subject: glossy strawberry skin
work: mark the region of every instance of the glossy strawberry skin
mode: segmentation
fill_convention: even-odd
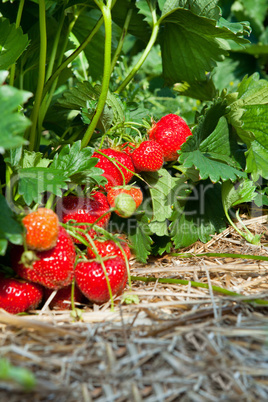
[[[131,186],[127,186],[125,187],[115,187],[109,190],[107,194],[107,199],[110,206],[113,207],[115,206],[115,200],[118,195],[122,193],[128,194],[131,195],[134,200],[136,204],[136,208],[138,208],[141,204],[143,200],[143,195],[141,190],[139,187]]]
[[[192,134],[190,129],[186,122],[179,116],[174,114],[168,114],[160,119],[156,124],[154,124],[149,133],[149,139],[158,142],[162,148],[164,153],[164,161],[172,161],[177,160],[178,156],[177,151],[180,150],[181,146],[186,140]]]
[[[43,251],[48,250],[55,247],[57,241],[59,229],[59,224],[58,217],[51,209],[45,208],[40,208],[35,211],[31,212],[22,219],[26,232],[25,238],[27,247],[32,250]]]
[[[104,257],[109,256],[116,256],[116,255],[124,259],[124,256],[121,250],[117,244],[112,240],[95,240],[94,243],[98,252],[100,256]],[[127,243],[123,241],[119,243],[125,252],[127,259],[130,259],[131,254],[130,249],[127,244]],[[89,258],[95,258],[96,256],[95,252],[94,251],[91,247],[87,247],[87,254]]]
[[[21,280],[14,278],[6,278],[2,275],[0,275],[0,307],[12,314],[16,314],[36,309],[42,300],[44,292],[44,289],[41,285]]]
[[[75,278],[77,286],[78,286],[83,294],[91,301],[97,304],[101,304],[110,300],[110,298],[106,278],[101,264],[95,261],[82,261],[77,264],[75,271]],[[104,263],[108,276],[113,295],[120,295],[123,291],[127,282],[127,272],[126,265],[123,259],[119,257],[115,257],[104,261]]]
[[[18,246],[14,247],[11,255],[12,267],[20,277],[33,282],[38,283],[48,288],[56,290],[68,285],[72,282],[74,275],[74,266],[76,254],[73,242],[71,238],[64,228],[60,226],[58,238],[56,246],[51,250],[35,253],[38,259],[39,260],[33,262],[31,267],[27,267],[20,262],[23,254],[23,247]]]
[[[78,223],[80,223],[79,228],[84,230],[88,230],[88,234],[92,237],[96,234],[95,230],[89,226],[82,225],[82,223],[94,223],[98,219],[103,215],[105,215],[99,220],[98,220],[97,225],[101,227],[106,227],[109,221],[111,214],[112,213],[108,212],[110,208],[106,195],[100,192],[96,192],[89,197],[77,197],[72,195],[63,197],[58,203],[57,207],[57,211],[63,223],[67,223],[69,220],[73,220]],[[75,240],[76,244],[79,241]]]
[[[72,308],[71,303],[71,295],[72,285],[69,285],[69,286],[59,289],[49,305],[50,309],[67,310],[71,309]],[[74,302],[76,302],[80,303],[84,300],[84,296],[77,286],[75,286],[74,291]],[[48,300],[53,291],[52,289],[45,288],[44,291],[44,301]]]
[[[99,162],[95,166],[104,170],[103,176],[108,180],[105,186],[105,190],[107,191],[111,188],[115,186],[122,185],[124,184],[124,180],[122,175],[120,171],[121,170],[124,176],[125,180],[125,184],[129,183],[132,177],[135,170],[131,157],[127,153],[116,150],[111,148],[101,149],[100,152],[106,155],[110,158],[114,158],[114,163],[110,160],[96,151],[93,153],[92,157],[99,158]],[[115,164],[118,160],[121,164],[118,163],[117,166]],[[123,168],[126,167],[127,169]]]
[[[155,171],[159,170],[162,166],[164,162],[163,150],[159,144],[155,141],[148,140],[150,141],[142,141],[139,147],[134,150],[131,157],[136,171],[138,172],[147,171]]]

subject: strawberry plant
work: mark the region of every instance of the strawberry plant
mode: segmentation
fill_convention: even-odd
[[[110,237],[101,240],[112,240],[115,233],[124,234],[136,258],[145,263],[151,254],[158,255],[188,246],[199,240],[204,243],[231,223],[246,240],[258,244],[259,239],[238,228],[234,221],[242,219],[233,210],[243,203],[253,203],[260,208],[268,204],[268,144],[267,18],[265,1],[255,9],[254,2],[193,0],[89,0],[85,1],[5,0],[0,6],[0,225],[0,253],[3,266],[12,265],[18,276],[52,289],[59,289],[70,285],[74,277],[81,282],[80,289],[91,300],[101,302],[111,295],[121,293],[127,281],[125,262],[121,257],[118,263],[123,281],[112,279],[118,285],[114,293],[108,285],[109,273],[104,274],[102,285],[104,297],[89,295],[87,282],[93,268],[116,267],[117,257],[107,258],[95,253],[97,259],[88,263],[84,246],[90,247],[92,241],[109,233]],[[54,211],[58,218],[55,231],[48,229],[52,243],[45,237],[46,246],[29,243],[26,221],[41,208]],[[115,187],[128,189],[128,183],[138,188],[143,197],[138,207],[132,197],[124,192],[110,209],[106,196]],[[55,261],[55,272],[47,261],[50,257]],[[75,257],[81,258],[75,275]],[[112,213],[115,208],[123,213]]]

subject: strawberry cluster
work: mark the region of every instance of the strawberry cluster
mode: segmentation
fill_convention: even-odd
[[[36,308],[43,302],[48,301],[54,291],[54,297],[50,304],[50,308],[67,308],[70,304],[70,300],[79,302],[86,300],[100,304],[107,302],[112,296],[119,295],[124,291],[128,277],[128,261],[131,255],[130,249],[126,241],[114,235],[107,236],[106,229],[113,211],[122,218],[129,218],[143,202],[143,194],[140,187],[130,184],[133,177],[141,172],[158,171],[167,162],[176,160],[178,156],[177,152],[192,132],[181,117],[171,114],[164,117],[149,130],[149,138],[139,144],[125,143],[117,149],[109,148],[95,151],[91,157],[99,159],[95,167],[101,168],[107,181],[105,185],[85,196],[67,195],[59,199],[55,209],[57,213],[47,208],[40,208],[27,214],[22,220],[25,231],[25,246],[14,246],[11,255],[12,268],[18,276],[11,278],[0,276],[0,307],[11,313],[18,313]],[[76,285],[72,293],[72,284]]]

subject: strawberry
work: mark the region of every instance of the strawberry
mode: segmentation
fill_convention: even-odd
[[[164,161],[163,151],[161,147],[158,142],[149,140],[150,141],[142,141],[139,147],[134,150],[131,156],[136,172],[147,171],[155,171],[159,170],[162,166]]]
[[[26,229],[26,234],[25,238],[27,247],[30,249],[41,251],[48,250],[55,247],[57,241],[59,230],[59,224],[57,215],[50,209],[46,208],[40,208],[35,211],[31,212],[22,219],[23,224]]]
[[[99,262],[93,261],[82,261],[77,264],[75,271],[75,278],[77,286],[78,286],[83,294],[91,301],[98,304],[104,303],[110,300],[107,282],[102,266]],[[122,293],[126,285],[128,276],[125,261],[119,256],[105,260],[104,262],[113,295],[118,295]]]
[[[73,242],[71,238],[64,228],[60,226],[58,238],[56,246],[50,250],[39,252],[30,252],[30,261],[28,260],[29,256],[29,252],[24,253],[23,247],[19,246],[14,246],[11,255],[12,267],[20,277],[42,285],[45,287],[53,289],[59,289],[70,284],[72,282],[74,275],[74,266],[76,254]]]
[[[95,166],[104,170],[103,176],[108,180],[105,186],[106,192],[112,187],[119,185],[127,184],[131,179],[135,171],[133,163],[131,157],[127,153],[116,150],[111,148],[107,148],[93,153],[92,157],[99,158],[99,162]],[[106,155],[110,158],[114,158],[113,162],[106,157],[100,154],[100,152]],[[122,164],[117,163],[116,165],[117,160]]]
[[[124,255],[119,246],[112,240],[107,240],[103,239],[105,240],[93,240],[99,255],[103,257],[110,256],[116,256],[116,255],[124,259]],[[119,243],[123,249],[125,253],[127,258],[130,259],[131,254],[130,249],[127,244],[127,243],[123,241]],[[87,250],[87,254],[89,258],[94,258],[97,256],[92,248],[93,247],[88,247]]]
[[[92,238],[96,233],[90,226],[82,225],[82,223],[93,223],[98,219],[97,225],[101,227],[106,227],[109,221],[111,214],[109,211],[110,207],[106,197],[103,193],[99,192],[95,192],[88,197],[79,197],[71,195],[63,197],[57,204],[57,212],[62,219],[63,223],[67,223],[69,220],[73,220],[78,223],[80,223],[79,228],[87,231]],[[76,239],[75,242],[79,242]]]
[[[139,187],[131,186],[126,186],[122,187],[118,186],[119,187],[114,187],[108,191],[107,196],[108,203],[109,203],[111,207],[115,207],[115,200],[117,196],[121,193],[125,193],[131,195],[135,202],[137,209],[143,200],[143,195],[141,190]]]
[[[38,284],[14,278],[4,278],[6,277],[0,273],[0,307],[12,314],[16,314],[28,311],[29,310],[36,309],[42,300],[43,296],[44,290],[42,286]]]
[[[178,156],[177,150],[180,150],[181,146],[192,133],[186,122],[179,116],[174,114],[168,114],[160,119],[156,124],[154,124],[149,132],[149,136],[150,140],[153,140],[158,142],[162,148],[164,153],[164,161],[172,161],[177,160]]]
[[[72,285],[69,285],[58,290],[54,297],[51,301],[49,305],[50,309],[57,309],[62,310],[71,309],[71,295]],[[83,301],[84,297],[84,296],[81,292],[77,286],[75,286],[74,291],[74,302],[78,302],[79,303]],[[48,300],[53,291],[52,289],[45,288],[44,291],[44,301]]]

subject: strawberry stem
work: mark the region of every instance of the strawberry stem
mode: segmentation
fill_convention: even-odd
[[[156,282],[170,284],[174,284],[189,285],[189,282],[190,283],[192,287],[210,289],[210,285],[205,283],[200,283],[198,282],[179,279],[163,278],[145,277],[141,277],[131,276],[131,280],[136,281],[141,281],[147,283],[152,282]],[[240,294],[217,286],[211,285],[211,289],[215,292],[223,294],[227,296],[236,297],[242,298],[241,299],[241,301],[249,303],[255,303],[259,305],[268,305],[268,300],[258,299],[242,299],[243,295]]]
[[[109,90],[111,67],[111,61],[112,39],[112,21],[111,12],[112,4],[116,3],[109,0],[105,6],[102,2],[94,0],[99,7],[103,15],[104,24],[105,28],[105,37],[104,60],[104,64],[102,86],[101,91],[96,109],[93,118],[86,131],[81,143],[82,148],[86,147],[89,142],[91,138],[103,111],[106,102],[107,96]]]

